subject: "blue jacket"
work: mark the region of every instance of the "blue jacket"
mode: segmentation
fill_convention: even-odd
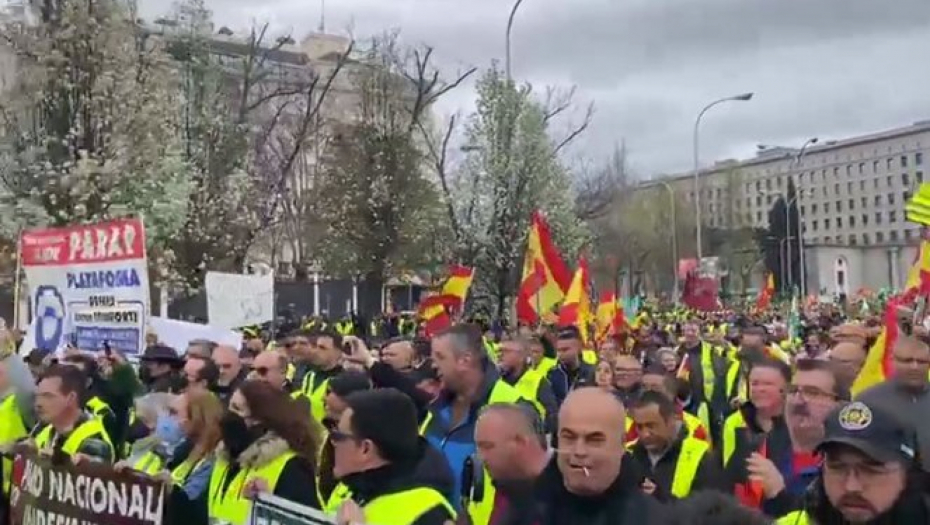
[[[441,451],[450,467],[455,481],[453,505],[458,507],[461,495],[463,466],[467,458],[477,451],[474,439],[476,421],[481,408],[488,404],[491,393],[500,378],[498,370],[489,363],[485,367],[482,395],[473,404],[464,420],[455,425],[451,420],[452,403],[456,394],[444,391],[430,404],[427,424],[423,435],[432,446]]]

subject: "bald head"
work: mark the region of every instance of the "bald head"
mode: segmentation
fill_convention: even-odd
[[[613,394],[595,387],[585,387],[573,391],[568,395],[559,412],[558,453],[558,466],[563,475],[564,484],[571,493],[584,496],[600,495],[611,486],[619,474],[624,453],[624,433],[626,413],[622,403]]]
[[[287,382],[287,374],[288,358],[283,352],[276,350],[269,350],[261,353],[256,356],[252,365],[252,378],[266,382],[278,388],[284,387]]]
[[[219,370],[219,375],[218,384],[222,386],[228,386],[240,376],[241,370],[241,363],[238,350],[231,346],[227,345],[219,345],[213,350],[212,357]]]
[[[894,370],[894,381],[909,390],[921,393],[927,386],[927,378],[930,373],[930,347],[919,339],[909,336],[899,338],[893,350]]]

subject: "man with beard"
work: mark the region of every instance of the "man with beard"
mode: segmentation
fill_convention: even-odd
[[[769,516],[778,517],[802,506],[803,495],[818,474],[819,459],[815,452],[824,435],[824,422],[828,414],[840,403],[849,399],[848,390],[838,380],[830,363],[818,360],[800,360],[788,390],[785,405],[785,425],[776,426],[759,441],[749,441],[747,447],[740,449],[731,461],[729,471],[735,480],[734,491],[744,504],[763,510]]]
[[[915,458],[916,441],[910,428],[882,408],[857,401],[833,411],[826,420],[824,438],[816,449],[824,458],[818,477],[809,490],[804,500],[804,507],[779,519],[777,525],[831,525],[836,524],[869,525],[899,524],[904,525],[930,523],[930,500],[920,492],[917,474],[919,466]]]
[[[930,373],[930,346],[913,337],[902,337],[896,343],[893,350],[894,375],[891,379],[866,390],[858,395],[856,399],[872,406],[877,406],[899,418],[903,422],[914,423],[919,452],[919,457],[924,471],[930,474],[930,417],[926,417],[930,412],[930,383],[927,378]]]

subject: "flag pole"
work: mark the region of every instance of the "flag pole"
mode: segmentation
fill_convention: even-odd
[[[20,231],[17,236],[16,250],[15,251],[16,259],[14,281],[14,306],[12,327],[16,329],[20,328],[19,322],[20,320],[20,308],[22,281],[22,231]]]

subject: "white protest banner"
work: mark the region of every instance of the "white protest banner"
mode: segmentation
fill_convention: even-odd
[[[32,334],[34,347],[53,350],[71,341],[83,350],[99,350],[105,343],[129,356],[138,354],[144,346],[144,331],[149,304],[149,285],[144,228],[141,219],[122,219],[102,223],[25,231],[21,237],[22,262],[36,323]]]
[[[205,283],[209,324],[216,327],[229,328],[237,328],[264,323],[273,320],[274,310],[274,282],[273,275],[246,275],[216,272],[207,272]]]
[[[253,502],[250,520],[247,525],[332,525],[336,523],[335,518],[325,514],[318,510],[303,506],[270,494],[262,494]]]
[[[183,355],[190,341],[199,339],[212,341],[218,344],[228,345],[238,349],[242,344],[242,334],[236,331],[188,322],[157,317],[149,317],[149,329],[156,334],[160,343],[173,348]]]

